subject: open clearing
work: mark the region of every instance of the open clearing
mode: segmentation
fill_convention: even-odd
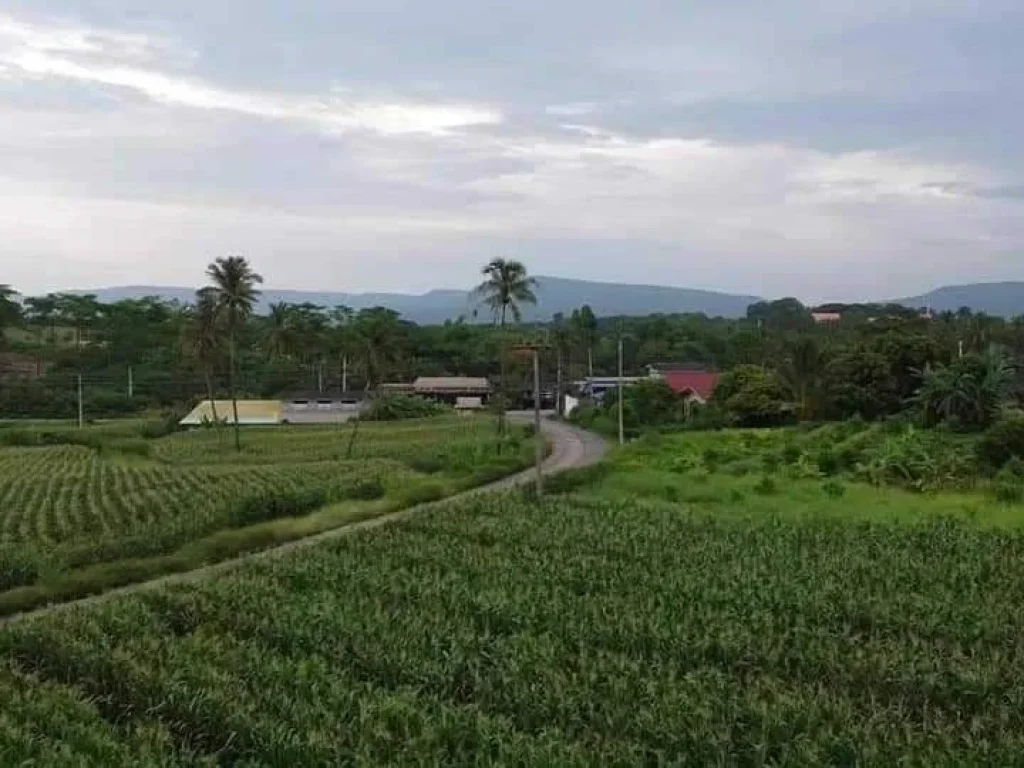
[[[579,489],[536,504],[518,492],[453,501],[394,524],[246,565],[216,579],[150,590],[0,628],[5,665],[0,672],[0,761],[120,763],[296,765],[423,764],[625,765],[677,761],[695,764],[1012,764],[1024,750],[1024,533],[1011,526],[981,526],[961,514],[962,497],[914,496],[904,491],[847,484],[856,506],[848,517],[837,512],[848,499],[820,479],[728,473],[679,459],[688,437],[627,449],[607,469],[550,483],[555,490]],[[902,515],[867,513],[871,501],[920,498],[921,504]]]

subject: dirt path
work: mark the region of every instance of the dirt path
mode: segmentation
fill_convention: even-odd
[[[326,531],[315,535],[185,572],[173,574],[109,590],[100,594],[47,606],[23,613],[0,618],[0,626],[10,623],[108,600],[118,596],[179,583],[194,582],[227,572],[253,561],[272,558],[332,539],[388,524],[454,500],[503,490],[532,483],[536,476],[535,469],[530,469],[478,488],[472,489],[438,501],[416,506]],[[605,441],[596,435],[566,424],[545,419],[542,423],[542,430],[551,442],[552,449],[544,464],[544,475],[593,465],[603,457],[607,449]],[[518,413],[509,413],[510,419],[519,422],[532,421],[532,417]]]

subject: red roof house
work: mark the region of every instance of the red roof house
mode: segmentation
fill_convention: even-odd
[[[714,392],[720,379],[720,374],[703,371],[681,370],[664,371],[662,376],[667,385],[676,393],[697,399],[701,402],[707,402]]]

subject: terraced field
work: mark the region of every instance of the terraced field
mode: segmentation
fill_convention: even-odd
[[[492,425],[482,420],[453,418],[395,425],[362,425],[353,440],[352,428],[289,427],[247,430],[241,455],[218,430],[183,433],[155,440],[104,434],[90,444],[0,447],[0,611],[7,591],[14,607],[36,602],[35,592],[17,593],[18,589],[40,588],[84,569],[132,560],[136,570],[182,570],[185,563],[169,562],[141,565],[136,561],[177,555],[196,564],[220,558],[229,550],[244,551],[449,494],[516,470],[529,460],[531,446],[515,436],[499,456]],[[316,519],[304,517],[319,509]]]

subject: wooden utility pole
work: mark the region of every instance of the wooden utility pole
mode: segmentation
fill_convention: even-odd
[[[540,378],[539,349],[535,347],[533,351],[534,410],[535,442],[536,486],[538,500],[542,495],[543,489],[544,438],[541,430],[541,403]]]
[[[77,388],[78,410],[78,428],[84,428],[84,413],[83,390],[83,385],[82,374],[77,374]]]
[[[132,366],[128,366],[128,384],[127,391],[129,399],[134,398],[134,385],[133,370]]]
[[[623,375],[623,341],[620,333],[618,344],[618,424],[619,442],[620,446],[625,444],[624,433]]]
[[[344,393],[348,392],[348,358],[347,354],[342,357],[342,392]]]

